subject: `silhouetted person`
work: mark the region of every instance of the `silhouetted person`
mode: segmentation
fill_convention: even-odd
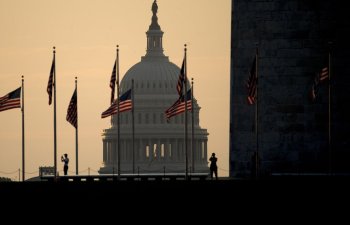
[[[211,162],[210,167],[210,175],[212,180],[213,178],[213,172],[215,175],[216,180],[218,179],[217,170],[218,170],[217,165],[217,158],[215,157],[215,153],[212,153],[212,155],[209,160]]]
[[[68,169],[68,165],[69,161],[68,154],[64,154],[64,158],[62,155],[61,157],[61,161],[64,162],[64,175],[67,175]]]

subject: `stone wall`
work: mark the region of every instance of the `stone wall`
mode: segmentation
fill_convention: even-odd
[[[259,50],[258,70],[259,80],[259,152],[261,160],[260,172],[263,176],[273,173],[301,173],[312,172],[321,173],[330,171],[343,173],[350,172],[350,112],[348,108],[350,83],[350,26],[349,9],[346,2],[327,0],[232,0],[231,72],[230,133],[230,177],[250,176],[252,165],[251,157],[256,150],[255,119],[255,105],[247,105],[247,90],[245,86],[255,56],[256,42]],[[319,95],[315,102],[311,102],[309,97],[311,88],[315,75],[327,62],[329,49],[331,53],[331,152],[328,147],[328,81],[322,83],[319,87]]]

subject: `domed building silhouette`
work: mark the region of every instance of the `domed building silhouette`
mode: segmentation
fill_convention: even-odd
[[[152,6],[153,15],[151,24],[147,33],[147,50],[146,55],[142,57],[140,62],[131,67],[127,72],[123,78],[120,85],[120,94],[124,93],[132,87],[132,80],[134,80],[134,122],[135,126],[134,157],[134,172],[139,173],[155,172],[168,173],[176,172],[181,173],[185,172],[185,162],[186,158],[185,151],[184,123],[185,113],[180,114],[167,121],[165,111],[179,98],[176,87],[180,71],[178,66],[170,62],[168,57],[163,54],[163,32],[158,23],[157,13],[158,7],[155,0]],[[191,111],[188,111],[188,172],[208,172],[207,151],[208,131],[200,127],[199,120],[199,114],[200,108],[195,98],[193,99],[194,116],[194,151],[192,155],[191,144]],[[133,172],[132,114],[130,111],[120,113],[120,173],[129,173]],[[99,173],[103,174],[116,173],[118,166],[118,161],[117,146],[118,142],[117,127],[117,114],[112,115],[111,128],[103,130],[103,167],[101,167]],[[188,81],[188,87],[191,87]]]

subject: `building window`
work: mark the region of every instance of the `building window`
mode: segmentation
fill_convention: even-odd
[[[165,154],[164,144],[161,144],[161,158],[164,158]]]
[[[153,156],[155,159],[158,155],[157,154],[157,144],[154,144],[153,147]]]
[[[150,156],[150,152],[148,144],[146,147],[146,151],[145,149],[146,153],[145,151],[146,157],[147,158],[151,157]]]

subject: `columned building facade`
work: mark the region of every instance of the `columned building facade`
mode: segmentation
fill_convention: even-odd
[[[132,121],[133,117],[131,111],[120,113],[120,163],[121,173],[130,173],[134,170],[135,173],[160,172],[162,173],[185,172],[186,153],[185,148],[184,123],[185,113],[180,114],[167,121],[165,114],[166,109],[170,107],[179,97],[176,88],[177,83],[180,71],[179,67],[169,61],[168,57],[163,54],[163,32],[158,23],[157,13],[158,7],[156,1],[152,4],[152,22],[147,33],[147,51],[145,56],[141,58],[141,61],[130,68],[122,79],[120,87],[120,94],[122,94],[132,87],[132,79],[134,83],[134,119],[135,133],[134,144],[132,137]],[[187,112],[188,124],[187,150],[188,166],[188,172],[208,172],[207,148],[208,136],[207,130],[200,127],[199,115],[200,109],[196,99],[194,99],[194,127],[193,152],[192,152],[191,111]],[[110,128],[103,131],[103,167],[101,167],[99,172],[103,174],[110,173],[117,173],[118,161],[117,147],[118,143],[117,126],[117,114],[112,117]]]

